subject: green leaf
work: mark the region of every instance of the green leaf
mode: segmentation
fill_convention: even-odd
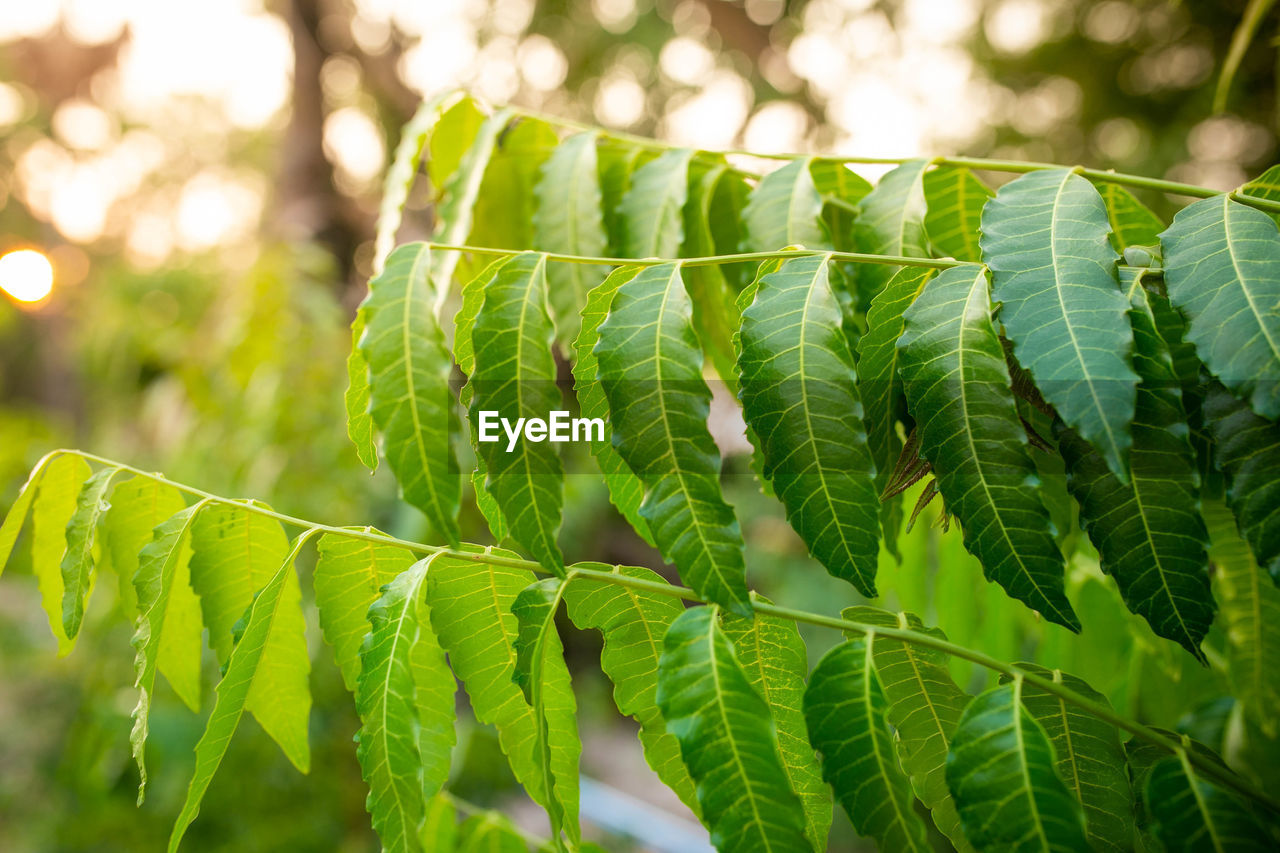
[[[533,219],[535,237],[533,246],[542,251],[585,256],[603,256],[609,250],[602,210],[603,198],[599,184],[597,149],[598,132],[589,131],[572,135],[561,143],[542,166],[541,177],[536,186],[537,207]],[[550,264],[547,274],[551,305],[555,313],[558,336],[564,342],[572,341],[579,334],[580,322],[579,312],[585,310],[589,292],[600,284],[606,271],[599,267],[573,263]]]
[[[1276,843],[1249,807],[1235,796],[1203,780],[1191,764],[1184,749],[1177,754],[1158,761],[1148,772],[1143,792],[1144,804],[1152,819],[1154,833],[1164,845],[1167,853],[1198,853],[1203,850],[1218,853],[1240,853],[1273,851]]]
[[[734,649],[737,661],[752,688],[763,697],[770,710],[777,738],[779,753],[790,789],[799,797],[805,813],[805,834],[815,850],[825,850],[832,817],[832,799],[823,777],[807,728],[804,706],[805,682],[808,667],[806,647],[794,622],[756,613],[751,619],[726,613],[721,616],[721,628]]]
[[[99,534],[103,551],[117,575],[121,608],[130,623],[135,622],[138,611],[133,579],[138,568],[140,550],[152,540],[153,528],[184,508],[185,503],[180,492],[172,486],[152,477],[138,476],[121,483],[113,490],[109,509],[103,515]],[[166,672],[165,660],[162,654],[160,664],[161,671]],[[198,605],[192,592],[192,606],[198,614]],[[198,691],[192,709],[199,707]]]
[[[1104,202],[1111,231],[1110,240],[1117,253],[1123,254],[1125,249],[1136,246],[1154,246],[1158,244],[1160,232],[1166,228],[1163,221],[1124,187],[1114,183],[1104,182],[1095,185]]]
[[[484,301],[471,331],[476,365],[469,384],[473,387],[469,418],[477,427],[476,454],[485,460],[487,475],[484,488],[492,495],[507,522],[511,537],[528,551],[547,569],[563,577],[565,564],[556,541],[563,502],[563,472],[557,447],[549,441],[533,440],[527,433],[513,444],[495,422],[487,433],[495,440],[487,441],[482,415],[486,410],[514,423],[535,418],[548,419],[551,412],[562,408],[552,347],[554,328],[546,306],[546,256],[526,251],[502,266],[484,288]]]
[[[459,847],[460,853],[528,853],[528,846],[508,818],[499,813],[491,811],[472,816],[462,824],[460,835],[462,842]]]
[[[676,258],[683,240],[683,209],[688,195],[688,175],[693,153],[692,149],[673,149],[638,168],[631,177],[631,184],[620,204],[619,211],[624,239],[622,245],[624,258]]]
[[[1232,690],[1251,720],[1272,738],[1280,733],[1275,711],[1280,705],[1280,589],[1268,581],[1237,531],[1230,512],[1219,502],[1204,502],[1203,513],[1212,539],[1211,554],[1214,564],[1214,586],[1220,602],[1221,622],[1225,636],[1223,653]]]
[[[464,376],[470,377],[474,373],[475,359],[472,334],[476,319],[483,305],[485,287],[511,259],[510,255],[496,259],[462,287],[462,303],[454,319],[454,358]],[[496,542],[501,542],[507,537],[507,525],[495,498],[483,487],[488,475],[484,456],[477,454],[471,479],[476,502]],[[469,409],[475,389],[468,383],[459,390],[459,400],[465,413]],[[470,434],[473,448],[478,442],[478,424],[468,417]]]
[[[898,753],[918,798],[930,810],[934,822],[959,851],[971,850],[961,828],[960,819],[946,782],[945,769],[950,742],[970,697],[951,678],[948,658],[943,652],[876,634],[873,646],[873,660],[878,682],[888,703],[887,718],[898,734]],[[938,628],[925,628],[918,617],[909,613],[893,614],[873,607],[859,606],[842,610],[842,618],[866,624],[913,630],[945,641],[946,635]]]
[[[366,539],[355,538],[337,533],[325,533],[317,545],[318,557],[313,577],[316,605],[324,638],[332,648],[347,689],[354,693],[360,672],[360,650],[365,637],[371,629],[367,614],[370,606],[378,599],[382,587],[414,563],[413,555],[402,548]],[[367,527],[362,530],[369,534],[378,534],[373,528]]]
[[[538,725],[533,711],[514,680],[518,619],[510,610],[519,593],[537,579],[528,570],[477,562],[458,555],[440,554],[433,562],[428,577],[428,596],[432,624],[458,678],[464,682],[477,721],[494,726],[513,773],[535,802],[546,807],[546,790],[535,752]],[[577,803],[577,767],[581,744],[578,737],[572,691],[558,637],[547,637],[549,653],[545,662],[544,682],[553,774],[563,803]],[[484,553],[507,559],[516,558],[515,553],[486,548]]]
[[[609,402],[615,448],[647,489],[640,510],[664,558],[678,567],[682,578],[703,598],[749,615],[742,536],[733,510],[723,499],[719,482],[720,457],[707,426],[711,393],[702,377],[702,356],[690,318],[690,303],[682,281],[679,263],[649,266],[617,290],[609,316],[599,328],[598,375]]]
[[[425,242],[405,245],[393,251],[383,272],[369,282],[369,293],[361,307],[369,321],[359,344],[371,372],[371,415],[384,437],[384,453],[399,483],[404,500],[424,513],[435,531],[453,544],[457,544],[460,483],[452,442],[457,427],[449,381],[453,363],[445,347],[443,333],[430,308],[428,278],[432,252]]]
[[[436,227],[432,237],[433,242],[448,244],[464,244],[471,231],[474,211],[485,172],[501,137],[514,113],[508,109],[503,109],[484,119],[443,188],[443,200],[437,210]],[[433,314],[439,317],[450,292],[453,275],[460,258],[460,253],[445,251],[423,259],[430,263],[430,286],[434,288]]]
[[[1113,475],[1102,456],[1072,430],[1055,429],[1067,468],[1068,486],[1080,506],[1080,524],[1098,551],[1102,570],[1114,577],[1127,607],[1147,620],[1156,634],[1179,643],[1200,661],[1206,660],[1199,647],[1213,620],[1215,605],[1210,589],[1206,548],[1207,536],[1199,513],[1197,464],[1191,447],[1177,379],[1166,349],[1158,333],[1145,290],[1136,278],[1130,289],[1131,319],[1135,343],[1135,364],[1142,378],[1137,392],[1130,456],[1130,479],[1126,485]]]
[[[626,237],[622,201],[631,187],[636,169],[655,158],[654,154],[644,149],[606,135],[599,142],[597,155],[599,180],[602,196],[602,210],[606,231],[609,236],[609,255],[617,257],[624,254]]]
[[[200,600],[211,648],[216,652],[219,662],[225,664],[233,655],[236,626],[259,592],[275,577],[291,546],[279,522],[243,507],[226,504],[210,504],[195,517],[190,530],[191,551],[190,568],[191,583]],[[308,684],[309,664],[298,577],[291,573],[284,580],[265,639],[255,677],[244,704],[298,769],[307,773],[310,761],[307,731],[311,700]]]
[[[13,502],[0,527],[0,574],[2,574],[28,515],[42,479],[49,463],[64,454],[54,452],[42,458],[32,471]]]
[[[1137,378],[1129,362],[1133,339],[1127,316],[1128,302],[1120,291],[1116,276],[1117,256],[1108,241],[1110,226],[1103,200],[1092,184],[1069,169],[1033,171],[1005,185],[983,211],[981,249],[993,276],[992,300],[1003,304],[1000,317],[1020,365],[1030,372],[1039,390],[1065,422],[1102,453],[1110,469],[1123,481],[1128,482],[1129,425],[1134,413]]]
[[[1053,745],[1058,773],[1084,809],[1086,833],[1090,848],[1095,851],[1131,851],[1134,830],[1133,801],[1126,756],[1115,727],[1073,704],[1030,683],[1022,685],[1022,706],[1044,730]],[[1108,700],[1080,678],[1033,664],[1019,663],[1022,669],[1038,674],[1102,706],[1110,707]]]
[[[974,699],[966,709],[953,738],[945,774],[969,841],[977,850],[998,849],[1004,851],[1089,851],[1083,810],[1056,770],[1053,744],[1042,727],[1021,702],[1025,684],[1019,676],[1013,682],[990,689]]]
[[[872,185],[842,162],[814,157],[811,162],[809,170],[816,188],[823,198],[823,219],[833,247],[841,251],[856,250],[854,228],[859,203],[872,189]]]
[[[437,794],[427,802],[422,831],[420,834],[422,850],[434,853],[453,853],[457,848],[459,829],[457,821],[457,810],[447,794]]]
[[[512,605],[512,610],[518,621],[518,631],[515,645],[516,667],[513,677],[534,712],[537,729],[534,753],[542,774],[544,788],[551,792],[547,805],[553,840],[559,843],[562,832],[566,832],[575,847],[582,839],[577,819],[578,805],[578,780],[561,785],[555,775],[556,760],[550,735],[550,728],[554,721],[547,713],[547,695],[546,670],[551,658],[563,662],[563,653],[554,622],[568,581],[560,578],[547,578],[536,582],[522,590]],[[561,708],[575,706],[574,698],[571,694],[559,697],[556,703]]]
[[[517,117],[501,132],[489,162],[475,203],[472,226],[467,240],[467,244],[512,249],[525,249],[535,244],[535,220],[539,204],[536,189],[541,179],[543,167],[560,141],[554,128],[546,122],[536,118]],[[557,208],[561,216],[567,211],[563,208]]]
[[[929,242],[938,253],[961,261],[976,262],[982,260],[979,242],[980,220],[985,205],[994,193],[966,167],[940,166],[925,173],[922,182],[927,205],[925,228]]]
[[[1170,300],[1188,319],[1187,337],[1208,369],[1238,396],[1247,399],[1258,414],[1273,421],[1280,419],[1280,272],[1276,264],[1280,246],[1276,222],[1260,211],[1232,201],[1227,194],[1193,203],[1176,214],[1172,225],[1161,236],[1167,292]]]
[[[724,270],[725,265],[717,263],[686,267],[686,285],[691,301],[693,324],[705,351],[720,378],[726,383],[731,391],[736,391],[737,378],[733,368],[735,359],[733,343],[737,317],[734,301]],[[684,208],[684,239],[680,254],[685,257],[704,257],[718,255],[720,251],[714,231],[716,220],[725,217],[736,218],[736,210],[723,211],[715,206],[722,182],[727,184],[735,178],[727,163],[722,158],[695,160],[691,166],[689,197]]]
[[[62,619],[65,635],[73,641],[81,626],[88,598],[94,582],[94,547],[99,520],[106,508],[106,501],[114,479],[123,470],[118,467],[105,467],[94,473],[82,486],[76,500],[76,508],[66,526],[66,551],[60,564],[64,593],[62,601]]]
[[[1280,470],[1280,424],[1261,418],[1246,404],[1214,382],[1204,403],[1204,418],[1214,442],[1213,464],[1225,475],[1227,483],[1226,498],[1242,534],[1248,542],[1258,562],[1276,583],[1280,584],[1280,501],[1280,480],[1275,473]]]
[[[192,710],[199,708],[201,640],[200,614],[189,580],[188,562],[190,554],[188,542],[192,522],[208,504],[201,502],[182,509],[156,526],[152,540],[140,550],[137,559],[138,567],[133,579],[136,591],[139,615],[132,643],[135,649],[135,686],[141,694],[132,715],[134,722],[130,738],[132,752],[140,773],[138,804],[143,803],[148,779],[145,764],[145,744],[149,730],[149,714],[157,670],[168,652],[169,667],[165,676],[180,695],[196,697]]]
[[[1280,165],[1273,165],[1260,175],[1239,188],[1239,192],[1254,197],[1275,201],[1280,199]]]
[[[572,579],[564,593],[568,614],[574,625],[583,630],[594,628],[602,632],[601,668],[614,684],[614,701],[620,712],[636,719],[640,726],[639,736],[646,761],[659,777],[697,815],[699,810],[693,782],[681,760],[679,742],[669,733],[656,701],[659,662],[662,651],[662,639],[670,625],[685,609],[678,599],[642,589],[599,581],[579,576]],[[576,564],[655,583],[666,583],[660,576],[645,568],[593,564]]]
[[[899,342],[902,375],[909,408],[916,417],[923,454],[931,463],[948,511],[956,515],[963,526],[965,547],[981,561],[987,579],[996,581],[1011,595],[1055,622],[1078,632],[1080,624],[1065,594],[1063,559],[1055,543],[1050,518],[1034,489],[1038,480],[1012,394],[1004,353],[991,319],[985,269],[973,264],[946,270],[930,282],[904,315],[905,330]]]
[[[925,160],[911,160],[883,175],[876,187],[859,203],[859,214],[855,227],[855,243],[859,252],[875,254],[920,257],[929,257],[925,222],[927,213],[923,176],[930,163]],[[861,267],[858,274],[858,291],[862,305],[868,305],[900,268],[882,264],[868,264]]]
[[[351,345],[346,364],[347,368],[348,386],[343,395],[347,418],[347,433],[356,448],[357,456],[363,465],[373,471],[377,468],[378,460],[373,421],[370,410],[371,394],[368,363],[359,344],[366,330],[368,317],[363,303],[357,310],[351,325]]]
[[[893,276],[873,299],[867,312],[867,332],[857,342],[858,395],[864,406],[864,422],[868,439],[868,445],[875,472],[875,487],[878,494],[883,493],[903,448],[896,424],[907,416],[900,372],[900,355],[897,342],[905,327],[903,313],[912,304],[935,271],[927,268],[904,267]],[[896,539],[902,516],[898,501],[885,501],[880,508],[880,517],[886,545],[891,553],[897,553]]]
[[[581,330],[575,343],[576,357],[573,371],[581,418],[603,419],[607,423],[604,441],[591,441],[591,450],[604,477],[611,501],[636,532],[650,545],[654,545],[648,524],[639,512],[644,490],[642,482],[626,465],[612,443],[606,394],[597,376],[598,361],[594,349],[599,339],[599,326],[604,320],[618,288],[636,276],[641,267],[625,266],[616,269],[589,294],[582,315]]]
[[[758,440],[764,463],[763,472],[786,508],[787,517],[815,557],[834,576],[849,582],[867,597],[874,597],[878,552],[877,493],[874,486],[875,469],[866,445],[853,361],[842,330],[840,310],[829,281],[829,257],[824,255],[791,259],[759,281],[753,301],[743,314],[738,365],[744,416]]]
[[[830,241],[822,221],[823,201],[811,173],[813,158],[797,158],[764,176],[751,193],[743,215],[746,227],[745,250],[752,252],[769,252],[795,245],[810,248],[830,248]]]
[[[84,482],[92,476],[92,469],[80,455],[67,454],[52,459],[44,470],[32,508],[31,555],[31,568],[40,592],[42,606],[48,618],[51,630],[58,643],[60,657],[68,654],[74,644],[64,630],[63,610],[64,590],[61,564],[67,552],[67,525],[76,511],[78,495]]]
[[[385,851],[415,851],[425,817],[426,801],[440,791],[449,774],[451,750],[455,742],[455,683],[430,624],[424,594],[432,557],[418,562],[389,582],[367,612],[371,630],[360,652],[360,672],[355,700],[361,721],[357,753],[363,777],[370,787],[367,808]]]
[[[679,740],[684,761],[696,783],[703,821],[711,831],[711,843],[722,853],[741,851],[812,851],[805,836],[806,818],[801,802],[788,783],[768,704],[751,685],[735,656],[733,646],[718,623],[715,607],[696,607],[685,611],[672,623],[666,635],[659,670],[657,701],[670,731]]]
[[[373,264],[375,273],[380,272],[395,243],[396,234],[400,226],[404,208],[420,166],[423,152],[447,102],[456,98],[456,90],[447,90],[423,102],[405,125],[384,179],[382,196],[376,227],[374,260]],[[366,461],[366,465],[373,468],[373,463]]]
[[[290,578],[295,589],[297,582],[293,562],[305,541],[314,533],[313,529],[298,536],[291,550],[250,606],[243,634],[233,649],[224,675],[217,688],[217,697],[203,734],[195,748],[195,768],[182,809],[170,835],[168,853],[175,853],[187,829],[198,814],[201,802],[237,728],[249,698],[264,675],[265,659],[272,635],[277,632],[276,623],[297,607],[289,602]],[[265,675],[268,680],[277,680],[279,676],[268,671]]]
[[[898,763],[886,714],[887,703],[873,665],[874,634],[866,640],[848,640],[830,650],[815,667],[804,695],[804,714],[813,744],[823,756],[823,771],[859,835],[873,838],[880,849],[898,851],[929,851],[924,823],[914,810],[911,785]]]

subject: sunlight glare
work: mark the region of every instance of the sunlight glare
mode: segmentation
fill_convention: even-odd
[[[47,257],[39,251],[28,249],[11,251],[0,258],[0,287],[14,299],[23,303],[36,303],[46,298],[52,291],[54,275],[52,265]]]

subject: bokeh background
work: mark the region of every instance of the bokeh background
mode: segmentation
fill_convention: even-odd
[[[0,430],[0,508],[7,507],[32,464],[53,446],[80,446],[222,494],[259,497],[290,513],[331,523],[370,523],[414,538],[422,520],[398,506],[389,475],[367,476],[346,439],[341,405],[350,316],[369,275],[380,178],[401,126],[425,94],[462,86],[483,99],[702,147],[896,156],[955,154],[1080,163],[1229,189],[1275,159],[1277,66],[1269,18],[1245,55],[1223,112],[1213,113],[1214,84],[1246,2],[1026,0],[298,0],[0,0],[0,254],[33,249],[50,262],[33,275],[0,265]],[[73,656],[58,660],[20,550],[0,589],[0,850],[141,850],[159,847],[179,806],[202,721],[162,693],[152,714],[153,794],[143,809],[134,809],[135,771],[127,757],[132,651],[107,589],[97,592],[87,634]],[[1226,749],[1244,749],[1219,680],[1128,617],[1094,563],[1073,564],[1070,585],[1087,627],[1080,639],[1038,622],[983,580],[952,532],[923,522],[907,541],[903,564],[886,559],[880,574],[888,605],[913,608],[958,641],[1010,659],[1029,657],[1085,675],[1125,711],[1157,725],[1179,725]],[[354,749],[355,713],[313,627],[314,770],[299,777],[252,722],[243,726],[190,836],[190,849],[374,851]],[[601,810],[644,815],[642,803],[688,820],[645,770],[628,721],[618,719],[595,667],[598,639],[566,629],[587,742],[583,772],[628,799]],[[730,492],[748,536],[753,584],[778,599],[828,612],[857,598],[811,563],[774,502],[760,498],[740,457],[728,458]],[[566,538],[575,556],[659,565],[610,511],[596,484],[572,477]],[[485,728],[465,723],[453,789],[474,801],[526,811]],[[425,233],[433,194],[423,185],[412,194],[407,231]],[[837,828],[833,850],[854,848],[847,825]],[[984,675],[957,666],[963,684],[982,686]],[[814,659],[835,638],[809,637]],[[475,517],[470,538],[488,541]]]

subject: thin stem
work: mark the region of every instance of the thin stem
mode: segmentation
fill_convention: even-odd
[[[851,262],[945,269],[962,265],[959,261],[916,257],[831,251],[824,249],[788,249],[769,252],[755,252],[684,258],[652,258],[640,259],[541,252],[549,261],[608,266],[651,266],[677,262],[684,266],[705,266],[741,262],[757,262],[765,260],[827,255],[833,259]],[[515,256],[531,250],[524,250],[429,242],[431,248],[444,251],[455,251],[494,256]]]
[[[1109,707],[1080,695],[1053,680],[944,639],[908,629],[886,627],[784,607],[760,601],[753,594],[751,604],[755,612],[794,622],[867,635],[873,634],[940,651],[1012,678],[1017,677],[1080,708],[1117,728],[1174,753],[1181,747],[1178,743],[1150,728],[1122,716]],[[37,471],[59,454],[73,454],[105,466],[114,467],[166,484],[205,501],[234,505],[298,528],[398,546],[413,552],[427,554],[445,553],[454,558],[484,564],[523,569],[542,574],[550,574],[537,562],[493,554],[488,551],[474,552],[416,543],[376,532],[372,527],[354,528],[319,524],[272,510],[255,503],[222,497],[110,459],[78,450],[60,449],[48,453],[36,466]],[[633,588],[695,603],[708,603],[689,588],[626,575],[617,570],[607,571],[575,566],[572,572],[583,579]],[[1189,754],[1189,759],[1204,776],[1279,811],[1280,801],[1255,787],[1245,780],[1194,754]]]
[[[1204,198],[1220,195],[1221,191],[1202,186],[1100,169],[1077,167],[1077,173],[1094,182],[1110,183],[1155,191],[1170,195]],[[866,165],[897,165],[923,157],[885,157],[833,156],[796,153],[762,153],[736,149],[706,150],[710,154],[753,157],[758,159],[787,160],[810,158],[832,162]],[[936,157],[929,160],[936,165],[959,166],[985,171],[1021,174],[1038,170],[1062,168],[1061,164],[973,157]],[[603,131],[606,136],[627,142],[638,147],[661,150],[689,147],[617,131],[607,130],[587,124],[530,110],[514,109],[516,114],[538,119],[554,125],[581,130]],[[1280,212],[1280,202],[1237,191],[1229,193],[1233,200],[1265,211]],[[751,173],[738,170],[747,176]]]

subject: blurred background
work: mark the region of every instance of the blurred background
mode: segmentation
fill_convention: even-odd
[[[892,156],[958,154],[1077,163],[1229,188],[1264,170],[1276,148],[1276,20],[1264,17],[1221,112],[1213,112],[1214,85],[1247,2],[1022,0],[347,0],[0,0],[0,427],[0,509],[11,503],[28,469],[51,447],[78,446],[226,495],[258,497],[289,513],[335,524],[368,523],[414,538],[421,520],[398,507],[391,477],[362,470],[345,435],[342,407],[349,320],[370,271],[380,177],[401,125],[425,95],[460,85],[484,99],[703,147]],[[128,745],[133,650],[107,589],[95,596],[88,635],[72,657],[58,660],[20,550],[0,592],[0,850],[138,850],[159,848],[182,797],[202,722],[163,691],[152,714],[153,796],[137,811]],[[1040,622],[984,581],[953,530],[942,532],[928,516],[905,542],[903,563],[885,557],[880,578],[887,605],[911,608],[937,624],[939,599],[972,603],[940,614],[950,638],[1005,659],[1032,658],[1086,677],[1125,712],[1240,753],[1249,742],[1218,678],[1128,616],[1094,562],[1076,561],[1069,582],[1086,627],[1078,639]],[[189,839],[190,849],[374,851],[351,737],[358,727],[353,707],[315,634],[314,772],[301,778],[252,722],[242,728]],[[788,604],[830,612],[858,597],[811,562],[774,501],[759,496],[741,457],[728,458],[729,486],[747,535],[753,585]],[[618,718],[595,664],[599,639],[565,628],[587,742],[583,771],[608,786],[688,821],[643,765],[630,722]],[[601,499],[600,485],[571,477],[566,537],[576,557],[659,565]],[[452,789],[481,803],[521,808],[490,732],[466,723]],[[428,222],[431,192],[421,185],[411,197],[407,234]],[[980,688],[986,676],[957,665],[963,685]],[[850,829],[840,824],[832,849],[854,849]],[[838,638],[807,635],[813,659]],[[473,541],[488,541],[478,517],[468,520]],[[1168,199],[1144,199],[1167,214]]]

